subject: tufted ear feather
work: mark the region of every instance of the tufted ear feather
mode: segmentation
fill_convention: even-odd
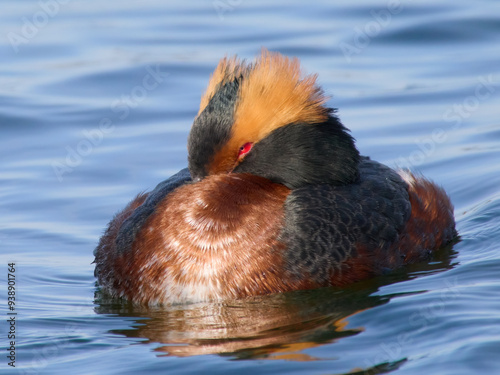
[[[327,99],[323,91],[316,83],[317,75],[306,75],[302,73],[299,60],[295,58],[291,59],[278,53],[274,53],[263,49],[261,55],[255,62],[241,86],[234,127],[236,133],[252,133],[257,130],[259,140],[273,130],[291,123],[321,123],[327,120],[329,111],[324,105]]]
[[[260,55],[253,64],[249,63],[234,56],[229,58],[223,57],[212,74],[207,88],[201,99],[199,113],[200,114],[214,95],[224,84],[245,76],[241,90],[239,110],[241,112],[240,117],[246,119],[255,109],[259,110],[256,117],[263,119],[258,123],[266,123],[265,128],[273,130],[280,126],[293,122],[314,123],[322,122],[327,119],[328,111],[324,106],[327,99],[322,90],[316,83],[317,75],[305,75],[301,72],[299,60],[295,58],[291,59],[278,53],[271,52],[263,48]]]
[[[252,65],[234,58],[225,58],[220,62],[211,78],[207,91],[202,99],[201,110],[206,107],[209,101],[224,84],[236,79],[241,79],[234,115],[234,123],[231,130],[231,138],[215,155],[208,169],[211,175],[222,171],[226,171],[234,163],[236,150],[247,142],[257,143],[276,129],[291,123],[316,124],[326,122],[331,110],[325,106],[327,99],[323,91],[316,83],[317,75],[304,75],[301,70],[299,60],[295,58],[291,59],[280,54],[263,49],[261,54]]]

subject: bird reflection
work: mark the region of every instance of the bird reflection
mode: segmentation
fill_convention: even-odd
[[[392,296],[374,295],[381,286],[410,279],[423,274],[449,269],[453,266],[450,261],[452,253],[451,246],[437,254],[436,262],[417,265],[410,269],[355,284],[347,288],[326,288],[269,295],[222,302],[187,304],[158,307],[145,307],[110,298],[98,290],[96,294],[96,314],[117,314],[122,317],[132,317],[136,319],[132,329],[110,331],[111,333],[133,338],[145,338],[147,343],[157,343],[161,345],[155,349],[160,356],[175,356],[182,357],[207,354],[229,355],[235,358],[243,359],[252,358],[303,361],[316,360],[313,356],[306,354],[303,350],[333,342],[342,338],[359,334],[365,328],[350,326],[349,317],[360,312],[389,302]]]

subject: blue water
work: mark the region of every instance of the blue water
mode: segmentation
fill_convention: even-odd
[[[494,1],[308,2],[269,2],[248,0],[107,2],[92,0],[27,0],[2,3],[0,17],[0,291],[1,337],[0,373],[41,374],[223,374],[279,373],[284,374],[383,374],[495,374],[500,372],[500,97],[500,3]],[[147,310],[103,298],[95,285],[91,254],[108,220],[140,191],[147,190],[186,165],[186,138],[211,72],[221,57],[235,53],[250,60],[264,47],[300,58],[306,72],[319,73],[319,80],[344,123],[351,129],[361,153],[392,166],[409,167],[430,177],[447,190],[453,202],[461,242],[436,254],[435,260],[345,288],[289,293],[221,304],[199,304]],[[7,366],[7,262],[16,262],[16,369]]]

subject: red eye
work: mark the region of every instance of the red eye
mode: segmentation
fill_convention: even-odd
[[[252,148],[253,147],[253,143],[249,142],[247,143],[246,143],[242,146],[241,146],[239,150],[238,157],[239,158],[243,156],[249,152]]]

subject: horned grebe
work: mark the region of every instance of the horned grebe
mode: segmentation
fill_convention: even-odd
[[[95,250],[95,274],[102,289],[114,296],[123,297],[136,303],[149,304],[218,300],[326,286],[340,286],[374,276],[409,263],[426,260],[431,252],[451,241],[456,235],[452,204],[444,191],[433,183],[407,171],[395,171],[358,153],[353,139],[331,108],[326,106],[326,98],[313,75],[302,75],[298,61],[265,50],[252,65],[234,58],[221,60],[210,80],[188,138],[188,167],[160,184],[151,192],[137,196],[125,209],[113,218]]]

